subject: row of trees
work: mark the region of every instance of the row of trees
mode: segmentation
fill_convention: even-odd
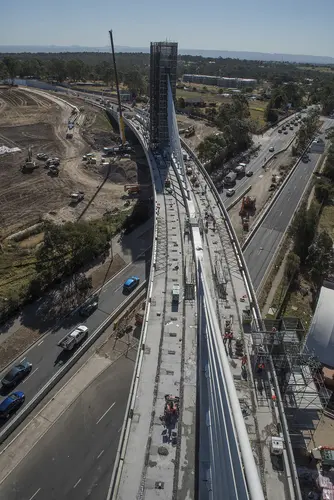
[[[304,151],[311,139],[312,139],[319,128],[319,121],[320,113],[318,109],[314,108],[310,110],[305,118],[303,118],[302,122],[296,135],[297,135],[296,145],[293,147],[293,151],[294,155],[300,155]]]
[[[54,57],[50,59],[42,59],[38,57],[33,57],[25,59],[21,59],[17,57],[5,56],[0,62],[0,79],[13,79],[17,76],[21,78],[32,77],[39,79],[50,80],[54,80],[60,83],[67,81],[77,82],[78,81],[103,81],[106,85],[111,86],[114,84],[114,72],[109,55],[109,60],[102,60],[96,64],[88,64],[81,59],[75,58],[66,59],[62,57]],[[123,61],[123,64],[119,64],[118,75],[121,82],[128,87],[130,91],[136,94],[141,94],[147,91],[147,72],[138,66],[127,64]]]
[[[208,108],[207,116],[221,132],[220,134],[212,134],[206,137],[197,147],[199,157],[202,161],[223,162],[250,147],[252,143],[250,116],[248,101],[243,95],[234,95],[231,100],[231,103],[222,103],[217,111],[216,108]]]
[[[267,122],[274,123],[278,121],[280,114],[285,113],[290,107],[298,110],[304,106],[305,91],[303,86],[293,82],[282,85],[273,85],[271,92],[271,97],[265,111],[264,118]]]

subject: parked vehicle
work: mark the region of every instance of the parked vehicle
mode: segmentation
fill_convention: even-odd
[[[177,303],[179,302],[180,290],[180,285],[178,284],[173,284],[172,295],[172,301],[173,303]]]
[[[17,365],[11,368],[6,374],[1,381],[1,383],[4,387],[8,388],[16,386],[17,384],[31,372],[32,367],[31,363],[24,359]]]
[[[76,328],[59,341],[57,345],[65,350],[71,350],[77,345],[80,343],[87,337],[88,333],[88,327],[84,325],[78,325]]]
[[[8,396],[1,402],[0,407],[0,417],[1,419],[5,419],[9,418],[12,414],[16,412],[24,402],[25,400],[25,396],[23,392],[22,391],[18,391],[13,393]]]
[[[128,294],[132,292],[138,285],[140,280],[139,277],[133,276],[126,280],[123,286],[123,292],[124,294]]]
[[[233,196],[235,193],[235,189],[227,189],[226,192],[226,196],[229,197]]]
[[[48,155],[45,153],[38,153],[36,156],[37,159],[40,160],[48,160]]]
[[[247,171],[246,174],[247,177],[249,177],[253,176],[253,173],[255,172],[251,171]]]
[[[274,152],[275,150],[276,149],[272,146],[270,147],[269,148],[269,152]]]

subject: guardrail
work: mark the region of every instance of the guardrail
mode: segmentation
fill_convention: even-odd
[[[156,267],[157,231],[156,215],[154,218],[154,234],[152,255],[146,306],[144,314],[144,318],[137,354],[133,376],[129,393],[129,396],[119,442],[118,446],[111,479],[107,495],[107,500],[115,499],[117,494],[122,472],[124,461],[134,410],[138,386],[145,348],[145,344],[152,298],[154,275]],[[125,123],[135,133],[141,144],[146,155],[151,174],[152,181],[154,179],[154,175],[151,163],[150,153],[147,149],[147,146],[141,136],[127,119],[124,119]],[[154,205],[156,204],[156,191],[153,189]],[[117,114],[113,110],[109,111]]]
[[[239,268],[244,279],[247,294],[250,299],[250,308],[257,327],[258,331],[264,331],[264,327],[256,296],[242,251],[241,247],[231,222],[229,218],[228,213],[210,176],[201,164],[192,150],[183,139],[181,141],[182,145],[192,158],[204,176],[224,215],[230,239],[238,262]],[[288,476],[291,477],[293,485],[293,492],[290,490],[290,498],[302,499],[301,494],[296,466],[295,462],[285,414],[277,378],[274,366],[270,356],[270,365],[273,383],[276,396],[276,400],[286,447],[289,463],[285,465],[288,472]]]
[[[146,280],[110,315],[106,319],[92,334],[82,346],[77,350],[66,364],[61,368],[58,371],[27,405],[23,407],[23,410],[11,420],[9,424],[0,432],[0,444],[2,444],[5,440],[20,424],[33,410],[51,390],[64,376],[104,331],[110,324],[114,322],[121,312],[128,307],[131,303],[142,291],[146,286]]]

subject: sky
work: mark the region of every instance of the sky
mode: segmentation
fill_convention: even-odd
[[[177,41],[181,49],[202,49],[251,51],[330,56],[334,57],[334,0],[180,0],[168,0],[164,3],[158,0],[16,0],[12,2],[0,0],[0,45],[52,45],[98,47],[109,45],[108,30],[113,29],[115,46],[144,47],[149,46],[149,42],[164,40]]]

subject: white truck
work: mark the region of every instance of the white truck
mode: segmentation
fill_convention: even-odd
[[[178,303],[179,301],[180,289],[180,285],[178,284],[174,284],[172,290],[172,302],[174,303]]]
[[[64,338],[59,341],[57,345],[65,350],[71,350],[77,345],[83,341],[87,336],[88,334],[88,327],[84,325],[78,325],[74,330],[67,334]]]

